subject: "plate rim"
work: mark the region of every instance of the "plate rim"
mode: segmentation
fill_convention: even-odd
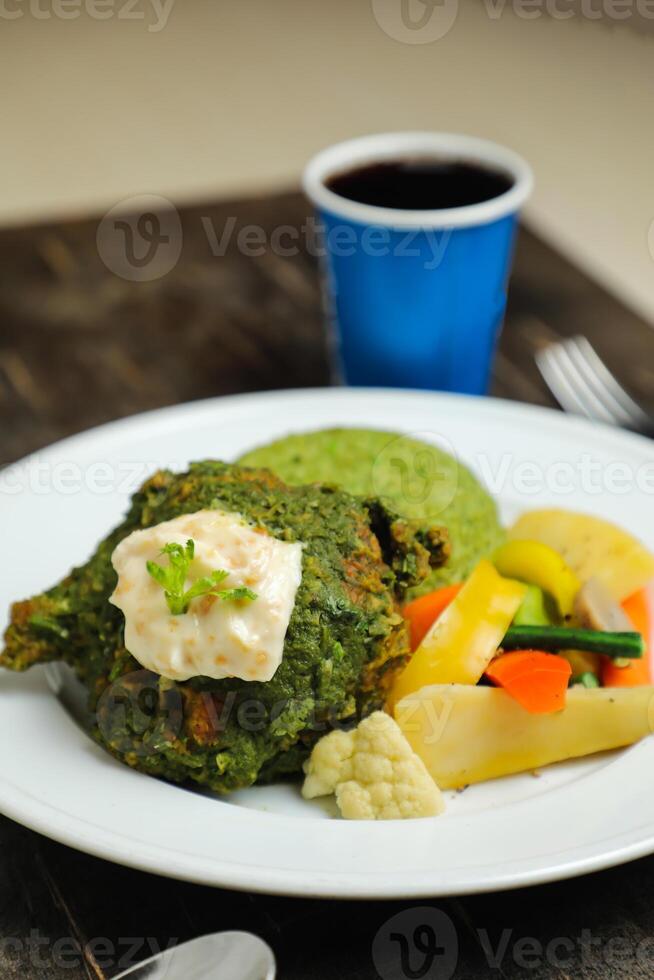
[[[7,464],[5,468],[22,465],[37,455],[86,441],[90,437],[111,434],[120,429],[135,428],[149,420],[170,418],[176,416],[208,411],[217,406],[262,401],[324,397],[335,399],[372,396],[399,397],[413,399],[432,398],[436,401],[489,406],[500,414],[518,410],[557,424],[562,423],[565,428],[577,428],[588,435],[601,433],[606,437],[613,437],[618,441],[629,441],[634,446],[647,447],[654,456],[654,443],[647,436],[603,422],[597,422],[551,407],[488,395],[481,396],[454,392],[445,392],[416,388],[397,388],[366,386],[315,386],[303,388],[281,388],[213,396],[155,408],[109,420],[63,437],[36,449],[22,457]]]

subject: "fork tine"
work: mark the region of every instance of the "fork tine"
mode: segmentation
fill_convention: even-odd
[[[535,356],[535,361],[542,376],[554,397],[564,411],[576,414],[584,414],[582,407],[579,403],[574,392],[568,384],[558,365],[553,345],[549,345],[536,351]]]
[[[617,416],[624,424],[636,426],[648,422],[648,416],[620,384],[604,363],[588,340],[582,336],[576,336],[566,341],[566,346],[581,370],[598,393],[611,403]]]
[[[554,396],[564,410],[615,426],[624,426],[654,439],[654,422],[620,385],[587,340],[581,335],[564,340],[551,342],[536,352],[535,359],[541,374]]]
[[[572,400],[578,405],[577,412],[588,418],[612,425],[619,425],[616,416],[596,393],[580,370],[563,343],[557,343],[548,348],[550,355],[550,362],[555,364],[560,374],[565,380],[565,384],[568,394],[568,401]]]
[[[585,352],[576,345],[576,338],[569,338],[563,342],[563,347],[583,382],[593,394],[596,400],[611,417],[615,424],[628,424],[631,418],[617,401],[612,396],[595,372],[592,365],[586,360]]]
[[[585,403],[580,399],[578,388],[571,380],[569,370],[560,357],[560,345],[552,344],[536,352],[536,359],[537,365],[545,381],[564,411],[589,418],[593,417]]]
[[[571,355],[564,342],[559,349],[559,358],[571,384],[575,387],[579,398],[585,405],[587,416],[592,419],[616,426],[620,424],[617,415],[606,402],[594,389],[587,378]]]

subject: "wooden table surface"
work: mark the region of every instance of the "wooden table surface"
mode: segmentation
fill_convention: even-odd
[[[183,209],[180,230],[167,237],[182,248],[177,265],[161,277],[139,283],[123,277],[113,244],[95,220],[0,231],[0,465],[67,435],[105,421],[160,406],[232,392],[327,384],[328,371],[315,260],[303,246],[290,255],[269,238],[275,227],[301,228],[309,209],[298,194],[290,194]],[[654,977],[654,857],[573,881],[512,892],[447,901],[356,903],[298,900],[214,890],[138,873],[78,853],[0,818],[0,978],[108,978],[169,944],[219,929],[250,929],[268,940],[275,950],[283,980],[399,980],[411,976],[440,980],[449,978],[635,978]],[[650,400],[654,391],[654,334],[651,329],[529,232],[521,232],[508,317],[495,370],[493,393],[501,397],[553,405],[533,365],[533,350],[551,333],[585,332],[641,399]],[[403,931],[409,939],[430,914],[424,907],[436,908],[450,918],[459,946],[431,964],[417,953],[409,968],[398,971],[380,952],[391,931]],[[248,224],[263,229],[248,240],[268,244],[239,244],[238,235]]]

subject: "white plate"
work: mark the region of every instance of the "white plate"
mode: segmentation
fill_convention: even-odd
[[[375,898],[442,895],[505,888],[572,876],[654,852],[654,741],[650,738],[627,751],[549,768],[537,778],[527,775],[492,782],[449,796],[444,817],[411,822],[356,823],[331,819],[328,806],[303,802],[293,787],[254,788],[223,801],[159,782],[121,766],[96,746],[76,723],[70,708],[76,691],[66,679],[58,699],[44,669],[24,675],[0,673],[0,807],[6,815],[63,843],[129,866],[207,884],[298,895]],[[585,510],[616,520],[654,545],[651,511],[654,488],[654,447],[643,439],[543,410],[510,403],[404,391],[329,389],[232,397],[160,411],[105,426],[60,443],[0,474],[0,526],[3,553],[0,610],[57,580],[71,565],[85,560],[100,537],[122,516],[129,492],[158,465],[184,466],[188,460],[212,457],[231,459],[250,447],[291,431],[342,424],[392,429],[448,441],[498,496],[508,518],[524,508],[549,504]]]

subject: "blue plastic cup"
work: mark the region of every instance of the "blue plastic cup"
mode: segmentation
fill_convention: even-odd
[[[332,323],[336,374],[348,384],[422,388],[480,394],[487,391],[494,352],[502,324],[519,209],[532,191],[533,179],[529,166],[517,154],[492,142],[463,135],[440,133],[407,132],[366,136],[333,146],[316,155],[305,170],[303,186],[316,208],[324,237],[322,252],[329,319]],[[419,157],[472,163],[507,174],[513,180],[510,189],[496,198],[473,205],[441,210],[401,210],[358,203],[344,198],[327,188],[329,178],[368,164]]]

